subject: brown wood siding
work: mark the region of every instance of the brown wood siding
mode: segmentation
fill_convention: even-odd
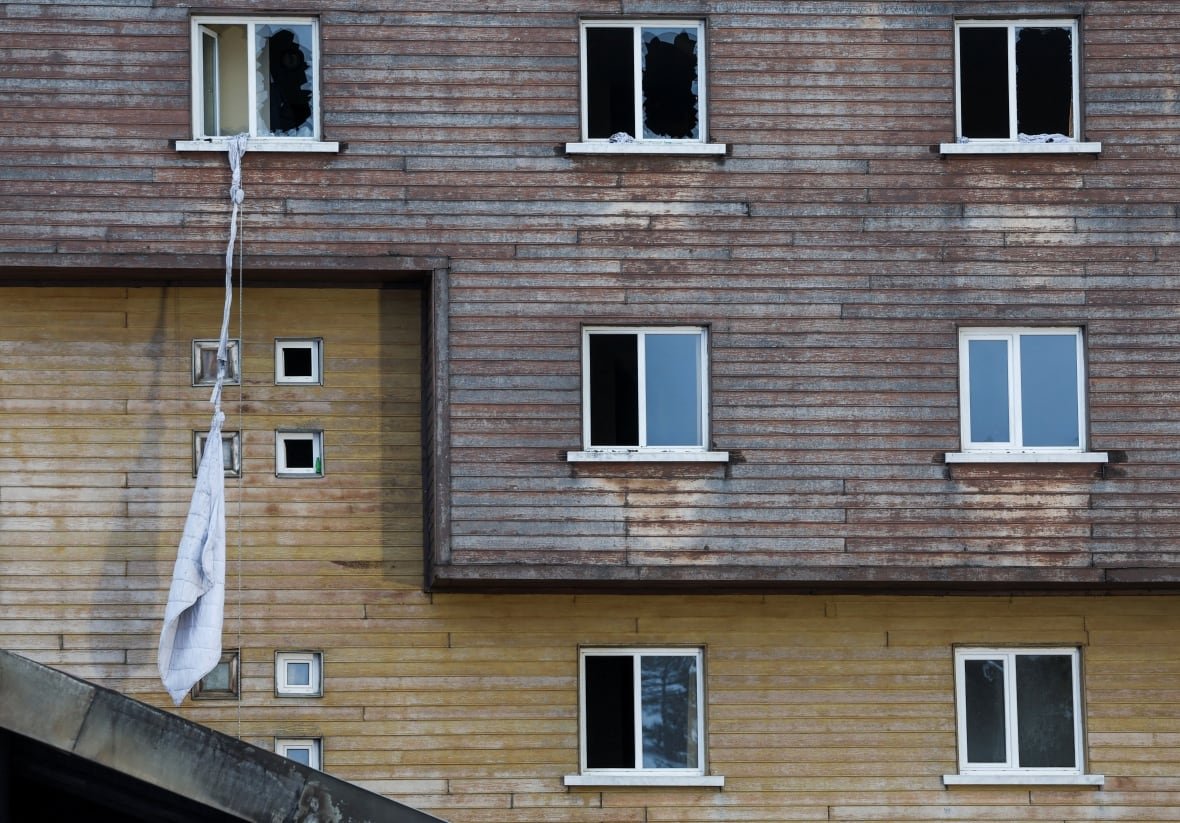
[[[267,274],[450,269],[444,440],[452,499],[436,541],[435,585],[586,584],[1052,586],[1175,585],[1178,575],[1176,361],[1178,126],[1174,105],[1180,12],[1172,2],[790,2],[777,4],[579,5],[559,0],[491,10],[466,4],[344,3],[320,2],[324,136],[347,144],[341,155],[246,155],[246,264]],[[216,271],[225,232],[225,158],[174,151],[171,141],[189,137],[188,8],[72,2],[0,7],[5,103],[0,110],[0,235],[8,277],[92,271]],[[570,466],[564,454],[581,448],[579,330],[583,323],[702,323],[711,327],[712,444],[734,455],[726,467]],[[578,15],[699,14],[708,21],[710,138],[730,146],[726,158],[564,156],[563,143],[578,139]],[[1090,446],[1114,455],[1107,467],[945,467],[942,454],[959,449],[956,329],[961,325],[1084,325],[1087,339]],[[1081,15],[1083,133],[1104,145],[1099,156],[940,157],[933,147],[954,138],[953,18],[976,14]],[[241,10],[220,0],[202,9]]]

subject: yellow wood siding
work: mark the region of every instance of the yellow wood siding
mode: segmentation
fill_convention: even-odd
[[[1180,597],[986,597],[747,595],[431,595],[421,592],[420,299],[416,291],[247,289],[244,296],[243,388],[226,390],[227,428],[245,431],[245,477],[227,481],[229,541],[225,645],[243,648],[242,702],[186,702],[180,713],[269,748],[275,736],[323,736],[328,771],[458,822],[938,821],[1180,820]],[[4,289],[0,299],[0,645],[160,706],[168,703],[155,671],[155,651],[171,566],[192,483],[191,431],[208,425],[208,388],[189,386],[191,339],[215,336],[222,298],[219,289],[77,289]],[[1089,772],[1106,774],[1105,788],[943,788],[941,776],[956,770],[953,650],[955,644],[1079,646],[1082,650]],[[577,654],[579,646],[685,645],[705,647],[709,771],[726,776],[725,789],[566,789],[561,779],[578,769]],[[273,477],[273,428],[309,425],[325,429],[325,478],[292,480]],[[274,337],[324,337],[324,387],[274,386],[272,344]],[[323,650],[326,692],[322,698],[275,698],[272,661],[277,648]]]

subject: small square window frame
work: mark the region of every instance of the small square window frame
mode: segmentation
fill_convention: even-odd
[[[231,463],[225,465],[223,475],[227,478],[237,478],[242,476],[242,457],[241,432],[232,430],[222,430],[221,437],[223,442],[230,441]],[[209,430],[199,430],[193,432],[193,477],[197,476],[202,455],[202,445],[209,435]]]
[[[958,332],[959,360],[959,406],[961,451],[945,454],[947,463],[993,462],[1062,463],[1102,463],[1110,460],[1107,452],[1088,451],[1088,405],[1085,328],[1078,326],[1052,327],[1012,327],[961,327]],[[1020,363],[1020,338],[1027,335],[1074,335],[1077,341],[1078,415],[1079,446],[1024,446],[1022,438],[1018,436],[1023,430],[1019,375]],[[1011,440],[1006,444],[976,443],[971,440],[969,345],[971,340],[1004,340],[1008,342],[1008,369],[1010,430]]]
[[[339,142],[322,140],[322,90],[321,35],[319,18],[315,16],[280,14],[274,15],[194,14],[190,19],[190,63],[192,140],[176,140],[175,146],[178,151],[228,151],[228,136],[205,135],[204,123],[202,63],[202,32],[210,25],[246,25],[248,43],[254,43],[254,27],[258,25],[310,25],[312,30],[312,137],[300,137],[261,135],[256,134],[256,72],[248,70],[247,108],[250,114],[247,150],[257,152],[320,152],[335,153],[341,151]]]
[[[568,462],[726,462],[730,458],[727,451],[711,451],[708,447],[711,438],[710,341],[709,328],[703,325],[687,326],[593,326],[582,326],[581,340],[582,396],[582,430],[583,450],[567,452]],[[699,400],[702,436],[700,444],[680,446],[648,446],[643,442],[646,425],[645,415],[646,407],[644,381],[645,357],[643,345],[646,336],[659,334],[700,335],[700,375],[701,396]],[[639,371],[639,398],[640,444],[633,446],[595,446],[591,441],[590,338],[596,334],[635,335],[640,350]]]
[[[192,344],[192,370],[191,377],[193,386],[215,386],[217,374],[206,374],[203,369],[204,359],[201,354],[210,350],[214,352],[218,349],[220,341],[216,339],[193,339]],[[223,386],[241,385],[241,342],[239,338],[232,338],[227,341],[227,374],[223,382]],[[213,361],[216,362],[216,354]]]
[[[323,338],[276,338],[274,351],[275,367],[275,374],[274,381],[276,385],[323,385]],[[293,377],[283,374],[284,350],[289,349],[302,349],[310,350],[312,374],[306,377]]]
[[[581,141],[566,144],[566,154],[645,154],[726,155],[726,144],[710,143],[707,138],[708,126],[707,21],[703,18],[587,18],[579,21],[580,112],[579,117]],[[589,89],[587,39],[587,28],[626,28],[634,31],[633,46],[635,50],[635,75],[636,126],[642,119],[642,73],[641,67],[642,30],[646,27],[695,27],[698,33],[697,66],[697,138],[675,139],[646,138],[634,134],[631,142],[613,143],[607,138],[589,138]]]
[[[939,150],[942,155],[963,154],[1099,154],[1103,148],[1101,142],[1082,140],[1081,101],[1081,27],[1078,18],[1060,17],[1030,17],[1026,18],[963,18],[955,20],[953,28],[955,122],[956,142],[940,144]],[[1071,131],[1073,136],[1069,142],[1022,142],[1016,132],[1016,104],[1015,31],[1019,28],[1068,28],[1071,32],[1072,64],[1072,82]],[[965,28],[1005,28],[1008,33],[1008,66],[1006,77],[1008,87],[1010,127],[1008,138],[965,138],[962,133],[962,79],[960,57],[960,29]]]
[[[943,775],[944,785],[1053,785],[1102,786],[1105,775],[1086,773],[1085,705],[1082,692],[1081,650],[1076,647],[1049,646],[1045,647],[988,647],[964,646],[954,648],[954,676],[958,774]],[[1036,768],[1013,765],[1010,760],[1017,755],[1010,754],[1006,764],[970,764],[967,759],[965,662],[969,660],[1003,659],[1005,663],[1005,732],[1009,747],[1017,740],[1017,717],[1015,711],[1015,659],[1023,655],[1057,655],[1070,657],[1072,670],[1075,767]]]
[[[579,773],[564,776],[564,786],[667,786],[724,787],[725,776],[708,774],[706,710],[707,706],[705,659],[705,649],[701,647],[595,647],[579,648],[578,665],[579,712]],[[637,662],[646,656],[663,656],[694,657],[696,661],[697,729],[697,767],[681,769],[620,768],[587,768],[586,722],[587,718],[586,659],[594,656],[632,656]],[[637,689],[640,666],[636,665],[633,669]],[[634,707],[637,713],[643,709],[638,700]],[[635,753],[640,756],[641,748]]]
[[[309,767],[318,771],[323,771],[323,739],[319,737],[305,737],[301,738],[276,736],[274,740],[274,750],[276,754],[290,759],[289,751],[293,749],[309,749]]]
[[[192,700],[240,700],[240,649],[227,649],[222,652],[218,665],[228,665],[228,679],[230,685],[228,689],[217,689],[202,685],[208,673],[194,684],[190,692]]]
[[[276,697],[322,697],[324,693],[323,684],[323,653],[319,651],[275,651],[274,681]],[[307,663],[309,667],[309,684],[305,686],[288,683],[286,676],[287,663]]]
[[[277,477],[290,478],[316,478],[324,476],[323,440],[323,431],[319,429],[280,429],[275,432],[275,473]],[[310,440],[313,445],[313,467],[309,469],[299,468],[292,468],[286,465],[286,451],[283,445],[289,440]]]

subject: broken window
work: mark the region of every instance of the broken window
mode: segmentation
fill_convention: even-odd
[[[699,141],[703,139],[702,127],[704,104],[701,83],[704,76],[703,43],[703,22],[660,21],[656,22],[596,22],[583,24],[583,118],[585,139],[618,142],[649,141]]]
[[[957,23],[957,85],[960,141],[980,140],[1024,142],[1071,142],[1079,139],[1077,48],[1077,23],[1071,20],[963,21]]]
[[[248,20],[237,18],[210,17],[194,19],[194,132],[197,139],[246,133],[253,137],[293,137],[313,139],[318,137],[316,53],[316,22],[312,19],[274,20]]]
[[[705,367],[706,335],[702,328],[664,328],[642,329],[603,328],[585,330],[584,407],[587,411],[586,440],[588,449],[701,449],[705,447],[706,417]]]

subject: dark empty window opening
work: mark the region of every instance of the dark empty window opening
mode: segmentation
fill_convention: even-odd
[[[1061,135],[1069,139],[1077,139],[1074,82],[1076,68],[1073,58],[1073,27],[1066,25],[1023,25],[1012,24],[962,25],[958,30],[960,128],[962,138],[985,140],[1023,140]]]
[[[661,25],[640,23],[588,25],[584,29],[585,127],[587,139],[679,141],[701,139],[700,75],[702,71],[700,45],[702,28],[700,24],[669,22]]]
[[[590,432],[592,446],[639,446],[638,336],[634,334],[594,334],[589,337]]]
[[[634,690],[633,656],[596,656],[587,656],[585,663],[586,737],[587,768],[633,768],[635,764]]]
[[[283,367],[284,375],[288,377],[300,377],[309,378],[314,377],[312,357],[313,352],[310,348],[300,347],[285,347],[283,351]]]
[[[314,447],[312,439],[285,439],[284,444],[286,459],[286,468],[293,470],[310,470],[315,468]]]

